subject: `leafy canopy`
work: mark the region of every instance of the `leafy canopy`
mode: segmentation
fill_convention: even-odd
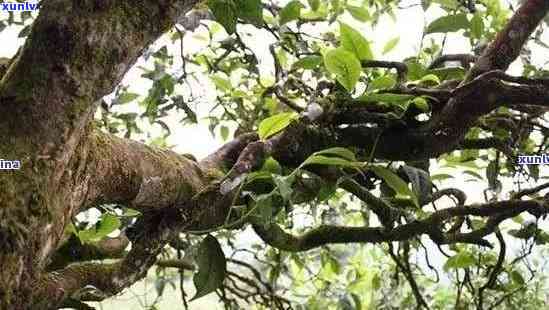
[[[462,40],[473,49],[491,41],[513,12],[500,0],[461,1],[447,0],[422,0],[420,8],[395,1],[378,0],[284,1],[234,0],[209,0],[196,9],[211,12],[211,20],[203,20],[192,29],[185,29],[183,21],[160,42],[144,54],[144,66],[137,68],[146,91],[122,84],[104,104],[96,120],[97,126],[111,133],[143,140],[154,146],[171,147],[181,138],[171,134],[177,127],[207,124],[212,135],[228,141],[234,135],[256,131],[263,140],[271,138],[301,119],[300,113],[315,101],[325,114],[343,105],[371,106],[392,121],[398,121],[415,112],[429,118],[438,99],[424,94],[416,95],[386,92],[401,84],[399,73],[389,69],[364,66],[369,61],[398,56],[408,66],[406,84],[431,88],[465,78],[467,66],[428,67],[441,54],[451,52],[444,48],[452,40]],[[375,245],[355,243],[327,246],[300,253],[279,250],[260,242],[248,241],[246,258],[236,255],[243,250],[237,241],[249,237],[250,231],[229,229],[212,232],[206,236],[182,236],[183,247],[165,249],[165,257],[176,257],[181,250],[194,258],[197,269],[192,276],[196,290],[194,300],[217,290],[222,302],[229,306],[249,302],[259,308],[277,307],[289,302],[304,309],[375,309],[412,308],[423,299],[433,309],[474,308],[482,298],[486,305],[498,303],[509,309],[536,309],[544,304],[545,277],[542,272],[533,277],[545,248],[535,253],[533,267],[526,259],[533,244],[544,245],[549,239],[547,233],[527,216],[516,216],[511,224],[501,227],[506,240],[518,246],[501,263],[498,250],[456,243],[439,249],[423,237]],[[546,178],[538,166],[516,167],[514,158],[494,149],[453,151],[427,162],[394,162],[372,158],[372,153],[353,148],[335,147],[313,153],[296,167],[282,165],[273,158],[268,158],[261,169],[248,175],[242,189],[243,202],[235,212],[246,214],[249,222],[265,227],[275,224],[297,234],[322,225],[371,226],[380,221],[369,205],[339,188],[346,177],[361,175],[368,180],[368,190],[379,196],[382,203],[407,211],[407,220],[424,220],[433,210],[426,207],[436,189],[452,186],[464,189],[483,188],[482,195],[472,199],[492,201],[500,199],[506,192],[517,191],[520,183],[531,184]],[[507,108],[500,108],[479,121],[467,134],[467,139],[490,137],[512,142],[517,154],[534,154],[545,151],[547,130],[541,114],[526,121],[525,115]],[[139,213],[120,205],[105,205],[95,224],[79,220],[70,229],[82,243],[93,243],[128,225]],[[407,50],[401,47],[405,33],[389,33],[383,38],[372,38],[374,27],[390,27],[407,10],[413,10],[419,19],[429,16],[424,29],[408,29],[423,34],[417,50]],[[546,77],[549,73],[531,59],[531,50],[546,52],[540,31],[535,33],[520,59],[521,75],[528,77]],[[29,33],[30,13],[12,14],[0,21],[0,31],[19,26],[21,38]],[[166,283],[174,282],[173,274],[160,269],[155,278],[158,295],[162,295]],[[344,177],[333,180],[314,175],[317,167],[330,167]],[[244,299],[236,282],[257,289],[258,299]],[[473,230],[485,224],[482,218],[468,217],[465,225]],[[214,102],[207,111],[202,108],[204,101]],[[184,279],[190,280],[191,273],[183,273]]]

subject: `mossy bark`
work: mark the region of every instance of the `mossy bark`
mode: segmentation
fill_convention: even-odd
[[[266,154],[271,154],[287,166],[297,165],[314,151],[333,146],[352,146],[368,152],[375,145],[374,157],[396,160],[426,158],[452,150],[475,120],[496,106],[490,92],[481,94],[480,88],[452,99],[439,116],[421,128],[394,128],[383,132],[351,126],[343,129],[300,123],[293,124],[283,133],[265,142],[251,143],[258,138],[250,135],[235,140],[200,162],[168,151],[162,151],[96,131],[91,124],[98,100],[112,91],[145,48],[171,27],[198,0],[43,0],[40,13],[24,46],[7,66],[0,63],[0,158],[22,161],[21,171],[0,171],[0,309],[52,309],[87,285],[94,285],[108,295],[115,294],[144,276],[167,241],[183,229],[208,229],[223,224],[232,201],[231,193],[221,194],[219,181],[228,173],[229,177],[239,177],[255,167]],[[121,202],[144,212],[131,235],[132,253],[119,263],[110,265],[85,264],[70,266],[52,273],[46,269],[53,252],[58,248],[71,217],[78,211],[101,202]],[[483,71],[506,68],[549,8],[546,0],[528,0],[474,68]],[[272,240],[301,247],[305,242],[287,235],[285,240],[273,235]],[[323,229],[321,235],[330,235],[334,231]],[[344,241],[346,234],[335,234]]]
[[[94,129],[89,126],[98,100],[113,90],[144,49],[172,26],[178,18],[187,12],[196,1],[152,1],[49,0],[42,3],[40,13],[25,44],[11,63],[9,69],[3,65],[0,75],[0,158],[22,161],[22,169],[15,171],[1,171],[0,176],[0,294],[0,309],[49,309],[55,305],[38,301],[34,293],[51,254],[57,247],[67,223],[74,212],[90,202],[90,178],[97,173],[87,160],[92,156],[108,155],[90,137]],[[182,195],[193,186],[182,186]],[[151,156],[159,154],[151,151]]]

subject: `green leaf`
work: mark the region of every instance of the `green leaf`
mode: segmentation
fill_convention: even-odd
[[[300,17],[301,9],[304,8],[303,4],[296,0],[289,2],[279,13],[279,25],[283,25],[291,21],[296,20]]]
[[[316,152],[315,151],[314,155],[328,155],[337,156],[350,161],[355,161],[357,160],[354,153],[348,149],[340,147],[332,147],[334,148],[330,148]]]
[[[292,121],[298,117],[297,113],[291,112],[287,112],[285,113],[280,113],[265,119],[259,124],[258,132],[260,139],[265,139],[281,131],[289,125]]]
[[[431,86],[435,86],[440,84],[440,80],[437,75],[433,74],[427,74],[421,78],[419,82],[422,84],[425,84]]]
[[[137,118],[138,114],[136,113],[122,113],[117,115],[118,118],[125,121],[133,121]]]
[[[341,271],[341,266],[338,260],[333,257],[329,252],[322,252],[320,256],[321,260],[321,265],[322,267],[320,271],[320,274],[323,279],[335,279],[337,276]]]
[[[448,179],[453,179],[454,177],[454,176],[447,174],[434,174],[436,175],[432,175],[431,178],[432,181],[440,181]]]
[[[385,54],[393,50],[398,44],[400,40],[400,37],[396,37],[388,41],[385,45],[383,49],[382,54]]]
[[[314,164],[319,165],[334,166],[354,168],[359,168],[363,166],[363,164],[359,162],[353,162],[343,158],[335,157],[331,157],[320,155],[311,155],[302,165],[302,166]]]
[[[497,187],[497,180],[499,172],[498,170],[498,166],[496,162],[497,161],[490,161],[487,168],[486,169],[486,177],[488,181],[489,187],[491,189],[496,189]]]
[[[280,194],[285,201],[289,201],[291,199],[292,191],[293,193],[292,185],[295,179],[295,175],[291,174],[292,175],[285,176],[275,175],[273,176],[273,180],[275,183]]]
[[[229,80],[218,75],[213,75],[209,77],[218,89],[227,92],[232,90],[232,86],[230,81]]]
[[[414,105],[420,110],[424,112],[428,112],[430,108],[428,103],[426,99],[422,97],[417,97],[413,99],[413,101]]]
[[[460,14],[444,16],[437,19],[430,23],[425,33],[427,34],[436,33],[440,33],[455,32],[460,30],[469,28],[469,22],[467,19],[466,14],[460,12]]]
[[[253,198],[254,202],[252,206],[253,212],[250,214],[257,219],[255,220],[259,220],[259,223],[265,225],[270,223],[273,214],[273,210],[272,193],[267,194],[263,194]]]
[[[251,184],[255,182],[270,182],[273,178],[273,172],[267,171],[257,171],[248,174],[246,180],[246,185]]]
[[[197,123],[197,116],[195,112],[189,107],[185,99],[180,95],[173,97],[172,98],[172,99],[178,108],[182,109],[185,113],[188,119],[193,123]]]
[[[276,174],[281,174],[282,172],[282,168],[280,164],[272,157],[268,157],[264,162],[262,167],[261,170],[261,171],[265,171]]]
[[[101,220],[93,228],[86,230],[79,231],[78,236],[82,243],[99,241],[101,240],[121,226],[121,222],[119,218],[111,213],[105,213],[101,216]]]
[[[474,257],[470,252],[462,251],[457,254],[449,258],[444,265],[444,270],[447,271],[451,269],[462,269],[470,267],[476,264],[476,261]]]
[[[243,20],[252,24],[259,27],[263,25],[263,11],[262,7],[261,0],[234,0],[237,8],[238,8],[237,12],[238,16]]]
[[[368,91],[370,92],[374,90],[381,89],[389,89],[393,87],[396,83],[395,79],[393,77],[386,75],[374,79],[372,82],[371,81],[368,85]]]
[[[327,69],[330,73],[335,74],[338,82],[350,92],[358,81],[361,73],[361,66],[359,60],[355,56],[355,55],[341,48],[337,48],[329,51],[324,56],[324,62]]]
[[[419,79],[423,76],[425,75],[426,68],[414,58],[413,58],[406,61],[405,62],[408,67],[408,78],[411,80],[415,80]]]
[[[124,212],[121,216],[122,217],[137,217],[142,215],[140,211],[130,208],[126,208],[125,207]]]
[[[536,245],[541,245],[549,243],[549,234],[546,232],[538,229],[537,234],[535,240]]]
[[[322,202],[327,200],[333,196],[336,192],[337,188],[336,184],[329,182],[323,182],[320,188],[316,197],[317,201]]]
[[[309,5],[310,6],[312,11],[317,11],[319,9],[320,5],[320,0],[307,0]]]
[[[300,167],[312,164],[333,166],[348,167],[355,168],[359,168],[363,166],[363,163],[357,162],[356,158],[353,152],[345,148],[339,147],[335,147],[333,148],[326,149],[314,153],[305,160]]]
[[[508,234],[516,238],[523,239],[529,239],[535,236],[539,231],[535,223],[531,222],[527,222],[522,225],[520,229],[513,229],[509,230]]]
[[[340,22],[340,26],[341,44],[343,48],[351,52],[360,60],[371,59],[373,58],[372,53],[369,42],[356,30],[344,23]]]
[[[370,15],[367,9],[363,7],[348,5],[347,4],[346,8],[353,18],[359,21],[364,22],[368,21],[370,19]]]
[[[130,102],[138,98],[139,96],[139,94],[128,92],[124,92],[124,93],[120,95],[117,99],[115,103],[118,104],[125,104]]]
[[[220,129],[220,133],[223,140],[226,141],[228,139],[229,135],[229,128],[226,126],[221,126]]]
[[[484,24],[482,18],[481,13],[477,11],[471,20],[471,36],[476,39],[479,39],[483,37],[484,29]]]
[[[293,64],[293,69],[303,68],[304,69],[310,70],[314,69],[319,66],[323,59],[319,56],[313,55],[311,56],[303,57]]]
[[[220,23],[225,29],[229,34],[236,32],[237,18],[237,10],[233,1],[221,0],[208,0],[207,5],[210,9],[216,21]]]
[[[471,176],[475,178],[480,180],[484,180],[484,179],[481,175],[474,171],[470,170],[467,170],[463,171],[463,174],[466,174]]]
[[[463,79],[465,74],[465,69],[461,67],[447,67],[443,68],[438,68],[430,70],[424,73],[432,74],[436,75],[439,79],[440,80],[461,79]]]
[[[513,270],[510,274],[511,278],[513,281],[515,283],[520,286],[521,286],[525,284],[525,281],[522,275],[517,270]]]
[[[415,194],[418,198],[419,202],[422,204],[428,200],[432,192],[433,185],[430,179],[429,180],[429,175],[426,171],[416,168],[412,166],[404,165],[402,168],[404,172],[408,177],[412,185],[412,189]]]
[[[102,215],[100,223],[98,228],[97,229],[97,234],[102,236],[106,236],[114,231],[120,227],[121,225],[120,219],[117,216],[110,213],[106,213]]]
[[[530,177],[531,177],[535,180],[533,181],[538,181],[540,175],[539,166],[537,165],[528,165],[527,168],[529,172]]]
[[[190,300],[194,300],[212,292],[222,285],[226,274],[226,259],[220,245],[215,237],[208,235],[200,244],[197,255],[198,272],[194,276],[193,281],[196,288],[196,295]]]
[[[372,166],[368,168],[371,170],[378,176],[384,180],[386,184],[396,192],[397,196],[403,196],[411,198],[416,206],[420,206],[416,195],[412,192],[408,186],[408,184],[392,171],[386,168],[378,166]]]

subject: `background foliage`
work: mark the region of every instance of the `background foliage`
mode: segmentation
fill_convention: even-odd
[[[518,3],[495,0],[464,1],[448,0],[398,1],[382,0],[278,1],[242,0],[207,0],[188,15],[162,40],[146,52],[138,69],[146,87],[137,92],[129,85],[122,85],[104,101],[96,117],[97,126],[117,135],[143,140],[154,146],[168,147],[174,126],[208,126],[211,134],[227,140],[242,133],[257,131],[262,139],[270,138],[304,116],[314,120],[342,105],[369,105],[382,112],[385,123],[429,118],[439,99],[430,95],[388,92],[401,86],[435,87],[464,79],[470,62],[461,60],[446,66],[432,66],[433,62],[446,52],[449,34],[466,37],[476,56],[500,31]],[[543,220],[528,215],[515,217],[489,238],[494,248],[462,244],[438,246],[423,236],[406,241],[375,244],[346,244],[325,246],[304,252],[283,251],[266,245],[254,237],[248,225],[229,222],[221,229],[184,235],[165,250],[153,276],[158,296],[162,296],[166,286],[181,287],[182,303],[192,309],[192,300],[214,292],[225,308],[370,309],[405,309],[421,307],[436,309],[471,309],[475,308],[540,309],[548,302],[544,257],[549,239]],[[241,186],[241,202],[234,212],[243,212],[256,226],[276,224],[298,234],[323,224],[355,226],[377,224],[379,220],[364,203],[343,190],[335,190],[343,179],[329,180],[316,177],[307,167],[329,166],[346,176],[366,172],[371,191],[390,204],[409,211],[409,217],[420,219],[441,206],[462,205],[469,189],[482,187],[483,196],[468,199],[490,202],[510,197],[528,186],[543,184],[548,177],[540,166],[516,166],[517,154],[544,154],[548,148],[545,112],[529,114],[503,107],[483,117],[466,135],[470,139],[493,137],[505,142],[508,149],[466,150],[449,153],[429,162],[396,162],[376,160],[354,149],[334,148],[315,153],[297,167],[284,167],[270,157],[259,171],[250,174]],[[409,29],[424,33],[416,54],[402,55],[408,68],[407,81],[391,68],[363,68],[364,62],[382,59],[398,46],[401,34],[388,32],[386,42],[375,42],[369,39],[367,30],[398,17],[398,11],[418,6],[438,17],[426,21],[423,29]],[[69,232],[82,243],[94,244],[131,225],[139,213],[118,205],[104,205],[77,218]],[[548,46],[542,41],[546,25],[542,25],[522,52],[519,61],[520,75],[532,78],[548,77],[549,71],[531,61],[532,52],[545,53]],[[18,26],[20,38],[27,36],[33,15],[29,13],[10,14],[0,24],[0,32]],[[215,89],[215,101],[205,119],[199,116],[200,87]],[[448,186],[456,187],[452,193],[435,198],[433,193]],[[482,218],[469,217],[466,224],[471,228],[482,226]],[[184,291],[181,283],[192,280],[196,288],[196,293]],[[186,52],[189,43],[204,46],[199,52]],[[266,45],[268,53],[258,54],[256,45]],[[185,143],[187,137],[175,137]]]

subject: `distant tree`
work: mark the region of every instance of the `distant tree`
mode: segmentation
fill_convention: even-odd
[[[179,270],[181,281],[192,275],[197,292],[191,295],[180,286],[183,306],[193,308],[189,300],[215,292],[227,310],[245,307],[259,309],[396,309],[419,308],[448,309],[540,309],[547,304],[545,277],[538,273],[547,262],[530,260],[531,253],[549,241],[549,234],[537,225],[549,212],[549,199],[542,194],[549,186],[538,165],[519,165],[519,155],[542,155],[547,152],[549,131],[545,117],[549,102],[549,72],[531,62],[532,51],[547,51],[542,38],[549,0],[527,0],[508,6],[498,0],[424,0],[410,5],[442,13],[422,29],[409,29],[424,34],[419,52],[399,62],[380,60],[399,43],[399,34],[388,33],[385,42],[371,42],[364,30],[411,4],[385,0],[280,1],[240,0],[117,0],[42,0],[38,15],[16,11],[0,22],[0,31],[20,26],[25,42],[14,57],[0,62],[0,159],[21,161],[21,170],[0,170],[0,309],[91,308],[84,302],[108,299],[145,277],[148,270],[155,266],[158,295],[172,280],[170,270]],[[235,126],[234,139],[202,160],[168,150],[167,140],[173,128],[165,118],[182,115],[184,126],[206,121],[212,133],[227,139]],[[120,82],[140,57],[154,66],[142,68],[144,78],[151,81],[144,97]],[[196,114],[197,86],[213,82],[218,102],[205,121]],[[475,49],[469,54],[446,54],[447,33],[465,37]],[[471,204],[464,183],[470,181],[484,189],[484,203]],[[185,53],[189,41],[205,40],[207,47],[198,53]],[[514,61],[519,59],[523,73],[518,77],[505,73]],[[268,40],[270,55],[257,56],[255,47]],[[101,212],[97,221],[78,215],[92,208]],[[165,33],[173,46],[152,45]],[[430,263],[435,254],[447,257],[443,266]],[[260,245],[246,239],[253,232],[263,241]],[[162,131],[160,138],[151,134],[151,125]],[[148,133],[148,145],[134,141]],[[443,186],[450,177],[457,188]],[[180,144],[201,142],[188,138]],[[119,237],[107,236],[120,229]]]

